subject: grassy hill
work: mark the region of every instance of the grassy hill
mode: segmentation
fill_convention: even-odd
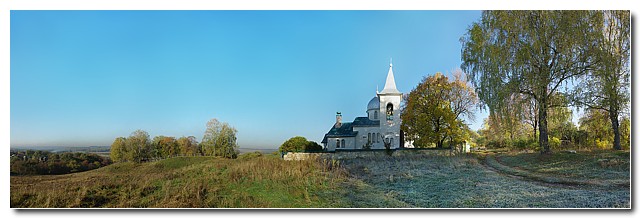
[[[211,157],[187,157],[175,158],[149,163],[118,163],[96,170],[74,174],[50,176],[11,176],[11,207],[115,207],[126,208],[149,207],[259,207],[333,207],[341,203],[329,192],[346,180],[339,171],[331,169],[329,164],[322,165],[322,162],[310,161],[293,162],[280,160],[276,157],[261,156],[234,160]]]

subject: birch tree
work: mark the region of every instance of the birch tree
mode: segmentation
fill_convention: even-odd
[[[574,101],[578,107],[601,110],[607,112],[610,121],[614,137],[612,149],[618,150],[622,150],[619,123],[619,119],[623,111],[629,108],[630,102],[630,22],[630,11],[601,11],[603,18],[597,26],[601,32],[597,41],[597,45],[599,49],[598,58],[601,60],[596,69],[585,76],[581,78],[578,88],[573,94]]]
[[[592,11],[484,11],[480,21],[473,23],[466,34],[461,38],[462,46],[462,70],[469,74],[471,80],[482,103],[495,110],[503,108],[507,99],[514,93],[525,94],[534,100],[538,110],[539,145],[542,153],[550,153],[547,122],[548,108],[565,105],[553,105],[551,99],[553,95],[564,89],[565,93],[569,89],[568,82],[593,70],[598,62],[596,38],[598,37],[598,28],[595,24],[600,22],[602,16]]]

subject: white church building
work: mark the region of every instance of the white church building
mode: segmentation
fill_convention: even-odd
[[[388,143],[391,149],[397,149],[405,146],[403,134],[400,129],[401,120],[400,117],[400,106],[403,94],[396,87],[393,71],[391,62],[384,87],[382,91],[376,91],[376,96],[369,101],[366,112],[367,117],[356,117],[353,122],[342,122],[342,115],[339,111],[336,115],[336,122],[324,136],[322,143],[326,151],[347,150],[378,149],[385,149],[385,142]]]

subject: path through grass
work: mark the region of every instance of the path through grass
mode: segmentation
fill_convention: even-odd
[[[401,201],[416,207],[437,208],[589,208],[630,207],[630,188],[599,189],[553,186],[506,176],[486,168],[474,156],[445,157],[417,154],[412,156],[394,157],[380,157],[373,159],[361,159],[345,160],[344,164],[353,177],[361,179],[366,183]]]

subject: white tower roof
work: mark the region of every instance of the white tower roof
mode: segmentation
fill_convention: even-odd
[[[395,81],[392,68],[392,64],[390,61],[390,66],[386,80],[386,81],[385,85],[383,89],[379,94],[400,94],[402,93],[398,90],[397,90]]]

